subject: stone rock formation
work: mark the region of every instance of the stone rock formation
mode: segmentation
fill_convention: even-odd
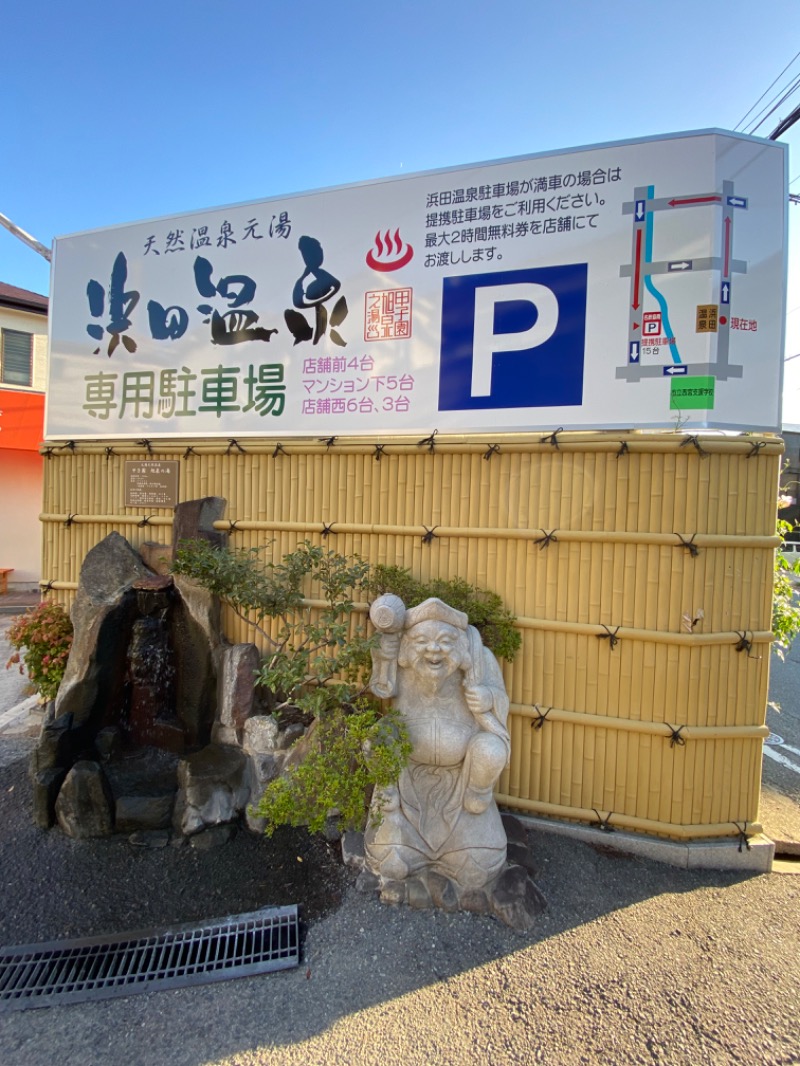
[[[128,791],[126,776],[111,771],[122,754],[147,745],[178,754],[208,744],[214,726],[217,698],[217,662],[222,645],[219,602],[202,588],[184,579],[155,575],[126,540],[115,531],[88,552],[81,569],[79,585],[71,613],[75,634],[65,674],[55,702],[49,703],[31,766],[34,790],[34,820],[43,829],[57,821],[58,798],[70,782],[70,770],[82,761],[106,766],[114,801],[122,804],[120,828],[160,828],[167,820],[164,782],[155,787],[138,784],[135,792]],[[97,818],[105,824],[104,802],[96,789],[90,793],[99,803]],[[158,801],[146,807],[140,801],[143,796]],[[173,770],[173,798],[177,784]],[[114,824],[113,802],[110,824]]]
[[[55,811],[59,825],[66,834],[74,838],[83,839],[110,835],[114,829],[114,798],[103,770],[96,761],[82,760],[75,764],[66,776],[55,803]]]

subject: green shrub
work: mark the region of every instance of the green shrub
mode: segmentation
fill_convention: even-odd
[[[385,593],[393,593],[399,596],[407,607],[414,607],[430,597],[436,597],[468,616],[469,621],[479,632],[484,643],[497,657],[512,661],[521,646],[521,635],[514,626],[516,618],[504,605],[500,596],[495,593],[479,588],[459,578],[447,580],[437,579],[426,582],[417,581],[406,568],[395,566],[377,565],[372,568],[367,587],[371,595],[376,596]]]
[[[800,611],[792,577],[800,576],[800,561],[792,563],[777,550],[775,554],[774,586],[772,616],[772,628],[774,636],[773,650],[782,660],[800,630]],[[795,529],[791,523],[778,519],[777,532],[784,538]]]
[[[6,664],[7,669],[17,665],[20,673],[26,673],[35,689],[41,696],[48,700],[54,699],[63,678],[73,638],[73,628],[67,611],[59,604],[43,602],[29,612],[16,617],[8,631],[8,639],[15,651]]]
[[[279,825],[307,826],[311,832],[321,832],[333,810],[340,829],[362,830],[373,789],[386,787],[396,782],[411,753],[406,730],[395,711],[382,714],[376,706],[362,699],[355,708],[340,707],[319,717],[310,736],[311,750],[302,761],[268,784],[260,802],[251,809],[251,814],[266,819],[265,831],[269,836]],[[374,822],[380,822],[380,810],[373,807],[370,814]]]

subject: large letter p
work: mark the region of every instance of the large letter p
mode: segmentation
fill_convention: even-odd
[[[475,303],[471,392],[472,397],[487,396],[491,395],[493,354],[501,352],[525,351],[541,345],[552,337],[557,327],[559,314],[559,305],[553,290],[541,284],[529,282],[481,286],[475,288]],[[512,302],[532,304],[538,313],[533,324],[519,331],[496,333],[495,310],[498,305]]]

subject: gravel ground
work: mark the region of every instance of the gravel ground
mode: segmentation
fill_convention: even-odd
[[[0,739],[0,868],[3,886],[3,904],[0,916],[0,945],[23,944],[52,939],[73,938],[205,919],[291,903],[302,903],[302,918],[309,923],[339,906],[351,875],[340,862],[338,849],[300,830],[279,830],[271,839],[241,830],[229,844],[202,852],[187,845],[154,849],[131,846],[124,835],[81,841],[72,840],[56,829],[44,833],[31,822],[31,788],[27,770],[31,740]]]
[[[0,926],[3,944],[136,928],[164,922],[216,917],[274,903],[299,902],[307,919],[302,966],[298,970],[195,988],[0,1016],[1,1066],[163,1066],[294,1064],[359,1064],[572,1063],[785,1064],[800,1063],[798,930],[800,877],[684,871],[613,853],[599,842],[592,847],[540,832],[532,836],[540,886],[551,904],[531,934],[516,934],[489,918],[389,908],[354,891],[352,875],[337,865],[331,848],[297,833],[275,844],[243,834],[219,850],[198,854],[187,848],[134,852],[123,840],[78,842],[32,828],[25,760],[31,741],[0,739]]]

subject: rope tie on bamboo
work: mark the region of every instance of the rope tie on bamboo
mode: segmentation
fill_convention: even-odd
[[[428,447],[429,452],[433,453],[435,449],[435,438],[438,433],[438,429],[434,429],[431,435],[417,442],[417,447],[429,446]]]
[[[385,451],[386,445],[382,444],[376,444],[375,447],[374,457],[375,461],[380,462],[383,455]]]
[[[615,457],[618,459],[624,455],[629,453],[629,449],[627,441],[621,441],[619,451],[617,452]]]
[[[59,447],[69,450],[74,453],[76,451],[77,445],[76,441],[71,440]]]
[[[601,624],[603,628],[606,632],[602,634],[596,634],[598,639],[608,639],[610,643],[610,648],[612,651],[620,639],[617,635],[621,627],[617,626],[613,631],[604,624]]]
[[[153,515],[147,515],[143,516],[141,520],[137,523],[138,527],[144,527],[149,525],[151,518],[156,517],[154,513]]]
[[[559,427],[551,433],[539,439],[541,444],[551,444],[557,451],[560,448],[558,438],[559,433],[563,432],[563,427]]]
[[[680,546],[688,550],[690,554],[693,558],[699,556],[699,547],[693,542],[698,533],[694,532],[688,541],[679,533],[675,533],[679,540],[680,544],[675,546]]]
[[[230,438],[228,444],[225,454],[230,455],[233,448],[235,447],[240,454],[246,454],[245,450],[239,443],[235,438]]]
[[[748,658],[760,659],[760,656],[754,656],[750,654],[752,649],[753,643],[752,639],[748,639],[747,633],[750,632],[752,638],[752,631],[736,631],[738,640],[734,647],[737,652],[746,652]]]
[[[51,460],[54,452],[54,448],[52,447],[46,447],[44,453],[45,457],[49,460]]]
[[[145,448],[148,454],[152,454],[153,450],[151,441],[147,439],[143,439],[136,442],[138,446]]]
[[[105,447],[105,458],[107,462],[112,456],[116,455],[115,451],[114,451],[113,447]]]
[[[610,811],[604,820],[597,809],[591,808],[598,819],[598,822],[593,825],[593,827],[605,832],[615,832],[614,827],[610,826],[610,821],[614,813]]]
[[[227,532],[230,534],[231,533],[239,531],[238,520],[228,520],[229,524]]]
[[[752,442],[750,452],[744,458],[749,459],[758,454],[760,450],[766,447],[766,441],[760,441],[758,442]]]
[[[322,533],[321,534],[323,538],[327,538],[330,534],[334,533],[333,527],[334,523],[327,524],[323,523]]]
[[[686,746],[686,738],[682,735],[682,731],[686,728],[685,724],[674,728],[670,723],[664,723],[670,732],[670,747],[681,746]]]
[[[43,594],[46,594],[53,590],[54,586],[54,580],[51,579],[46,582],[39,582],[42,595]]]
[[[318,441],[325,444],[328,451],[335,443],[338,438],[334,435],[327,438],[318,438]]]
[[[274,459],[278,457],[278,455],[283,454],[283,455],[287,454],[284,449],[282,443],[278,442],[272,454],[272,458]]]
[[[688,435],[681,443],[679,447],[683,448],[685,445],[690,444],[694,446],[698,454],[702,458],[707,458],[710,453],[704,450],[701,445],[697,435]]]
[[[195,455],[197,454],[192,446],[188,446],[182,457],[187,460],[191,455]]]
[[[548,533],[545,529],[540,529],[544,536],[535,539],[534,543],[539,545],[539,549],[540,551],[547,547],[552,543],[557,543],[558,539],[555,534],[558,530],[554,529]]]
[[[536,720],[531,722],[531,727],[536,730],[540,730],[548,718],[548,716],[553,707],[549,707],[543,714],[538,705],[534,705],[533,710],[537,716]]]
[[[493,455],[500,452],[500,446],[496,443],[490,445],[488,449],[484,454],[482,458],[487,461],[491,459]]]
[[[737,821],[731,822],[737,830],[738,836],[738,850],[741,854],[743,844],[748,852],[751,848],[747,834],[747,823],[746,819],[742,826]]]
[[[423,526],[426,531],[422,538],[422,543],[427,544],[431,544],[436,537],[435,530],[439,526],[434,526],[430,528]]]
[[[69,528],[72,526],[74,521],[77,516],[77,513],[69,513],[67,517],[64,522],[64,527]]]

